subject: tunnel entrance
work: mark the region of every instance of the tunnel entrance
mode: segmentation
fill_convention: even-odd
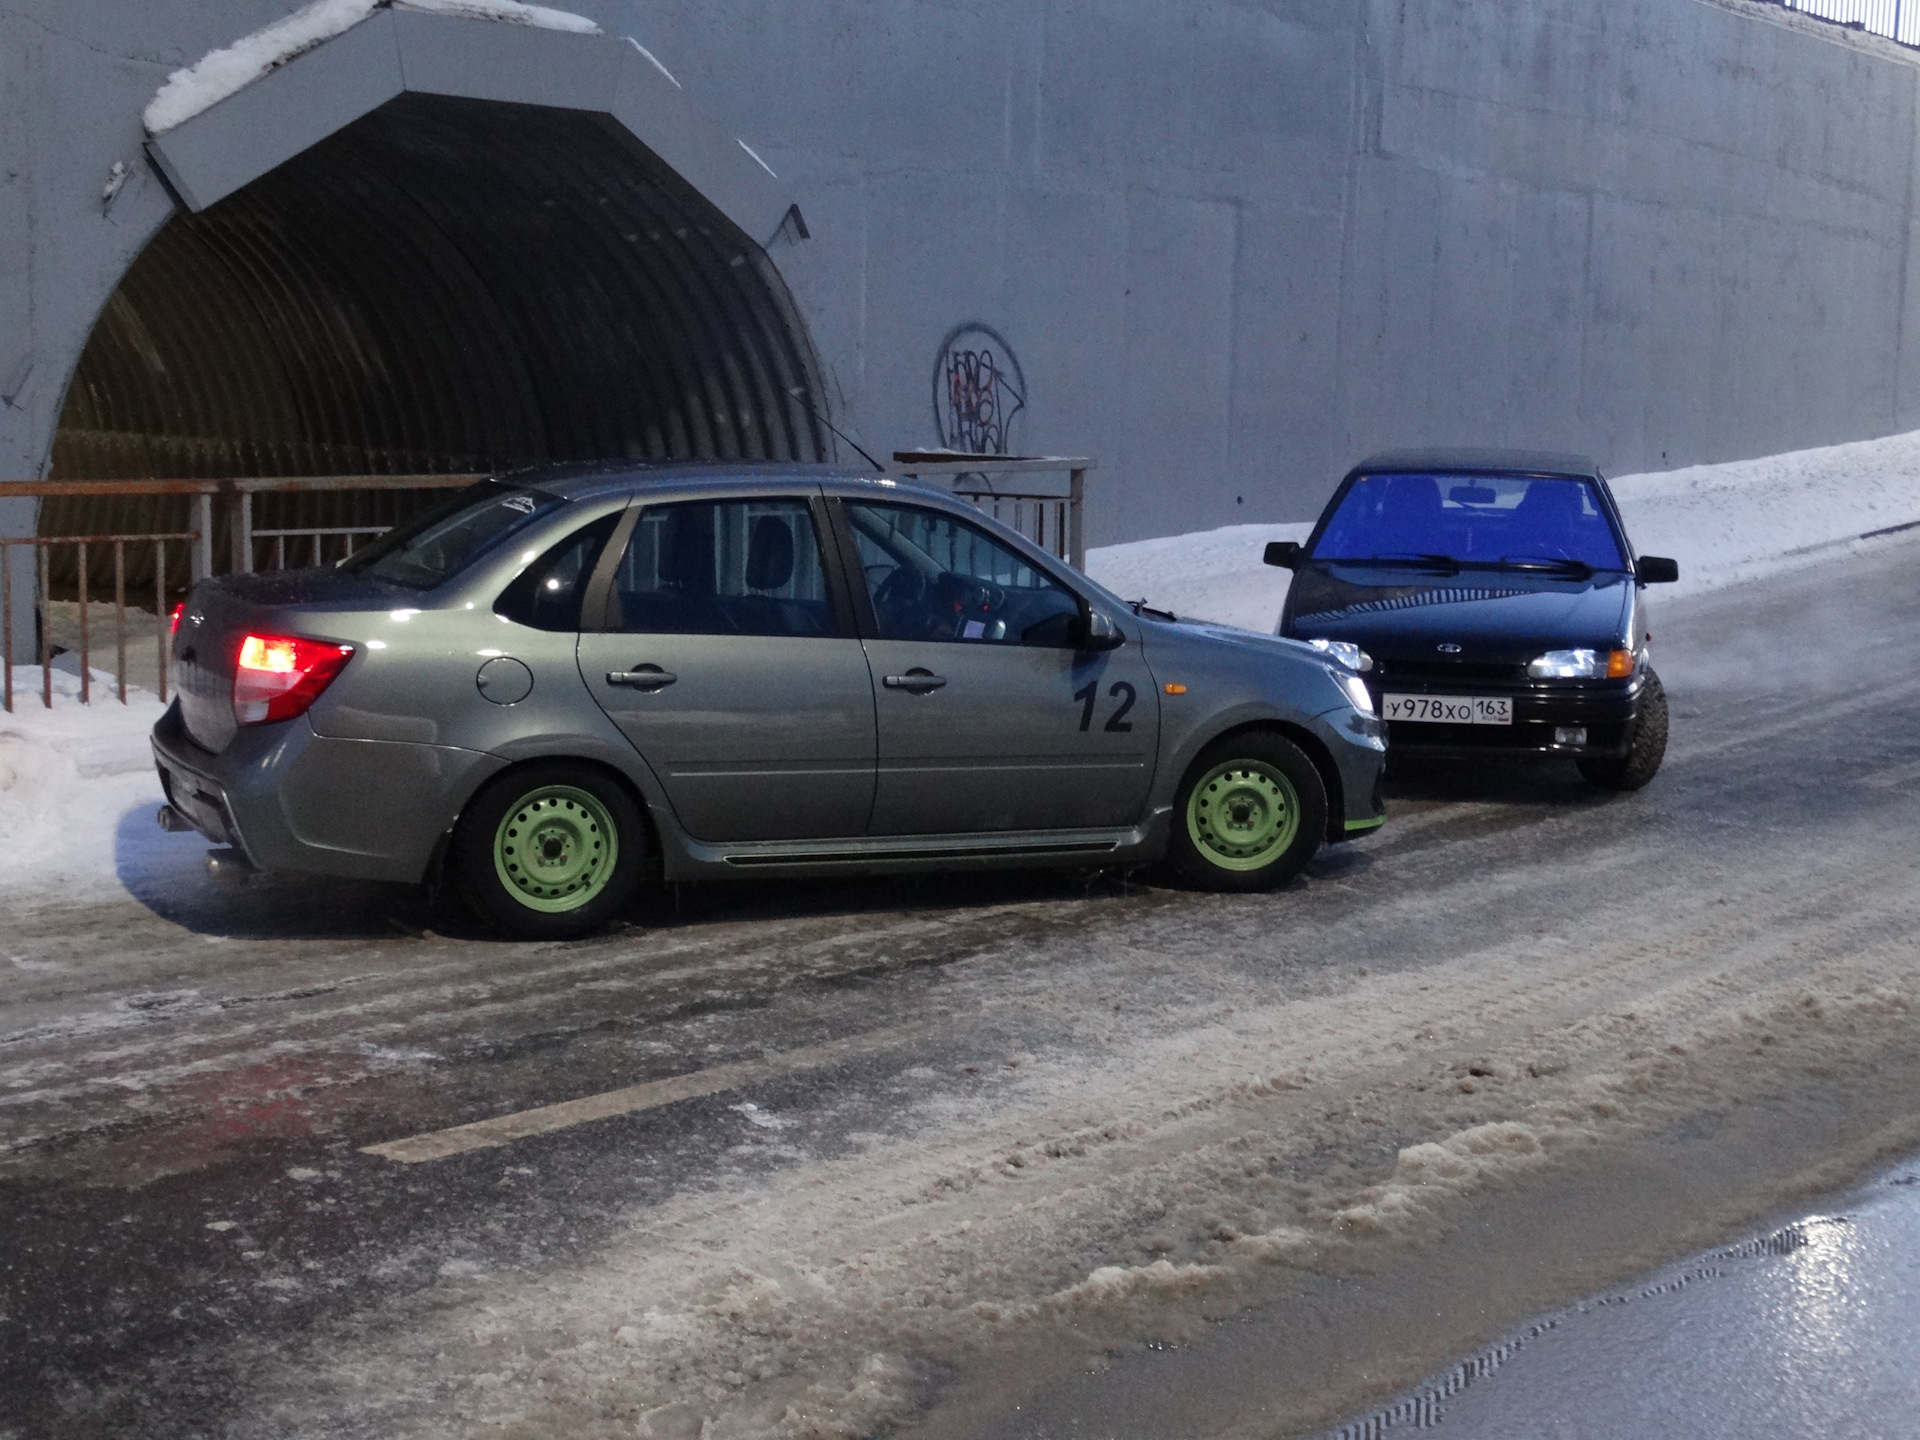
[[[164,225],[109,299],[77,365],[52,446],[55,480],[464,473],[549,461],[694,458],[818,461],[831,455],[812,350],[779,276],[759,245],[617,123],[591,112],[411,93],[396,98],[199,213],[179,212]],[[422,498],[409,492],[259,496],[262,524],[390,523]],[[43,536],[161,529],[163,500],[88,497],[47,500],[40,515]]]

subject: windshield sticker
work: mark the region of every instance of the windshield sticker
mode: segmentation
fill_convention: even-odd
[[[530,516],[538,507],[538,503],[533,496],[524,493],[510,496],[501,503],[506,507]]]

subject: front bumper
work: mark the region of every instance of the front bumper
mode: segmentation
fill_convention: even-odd
[[[1384,709],[1382,691],[1403,695],[1429,695],[1505,697],[1512,702],[1512,725],[1457,724],[1414,721],[1385,721],[1390,752],[1425,755],[1551,754],[1578,757],[1615,758],[1627,754],[1648,673],[1644,670],[1624,681],[1577,681],[1512,683],[1387,681],[1373,686],[1377,705]],[[1561,743],[1554,732],[1577,727],[1586,731],[1585,743]]]
[[[1384,724],[1373,716],[1365,716],[1347,707],[1316,717],[1315,728],[1332,759],[1339,778],[1339,804],[1329,806],[1327,840],[1333,843],[1356,838],[1376,830],[1385,821],[1384,774],[1387,749]]]

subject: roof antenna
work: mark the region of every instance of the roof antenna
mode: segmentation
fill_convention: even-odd
[[[804,387],[797,386],[787,389],[789,396],[797,401],[818,421],[854,448],[874,469],[877,473],[885,473],[885,469],[855,440],[837,427],[809,402],[806,396]]]

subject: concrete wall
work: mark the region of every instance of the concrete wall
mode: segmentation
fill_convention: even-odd
[[[1307,517],[1353,457],[1387,443],[1476,442],[1590,450],[1615,472],[1728,459],[1920,426],[1909,275],[1914,266],[1915,65],[1889,45],[1722,0],[1284,0],[1169,5],[1133,0],[575,0],[568,6],[646,44],[704,107],[753,144],[798,196],[813,238],[776,249],[838,397],[837,420],[873,450],[936,442],[932,378],[942,337],[969,321],[995,329],[1016,351],[1028,388],[1014,446],[1098,455],[1090,536],[1097,543],[1240,521]],[[116,278],[168,211],[167,195],[140,163],[139,111],[169,70],[294,7],[283,0],[0,0],[0,392],[0,473],[30,476],[44,463],[66,376]],[[99,193],[114,160],[135,162],[135,178],[110,207]]]

